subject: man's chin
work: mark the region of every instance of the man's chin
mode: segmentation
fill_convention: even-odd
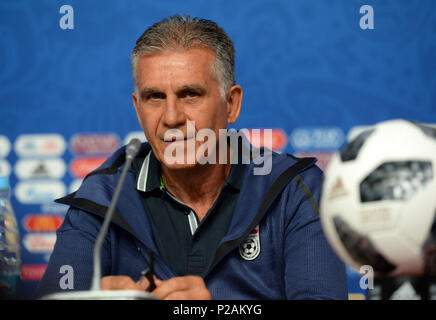
[[[174,170],[179,170],[192,168],[198,165],[197,160],[193,153],[189,153],[183,152],[178,153],[162,152],[160,155],[159,160],[163,166],[169,169]]]
[[[178,170],[189,169],[197,167],[200,164],[196,163],[174,163],[172,162],[168,163],[164,160],[165,161],[161,162],[161,165],[166,167],[167,169],[172,170]]]
[[[214,146],[210,147],[206,150],[205,154],[197,154],[197,150],[205,149],[205,147],[201,145],[194,145],[191,149],[184,144],[177,142],[173,142],[159,149],[159,155],[158,159],[162,165],[169,169],[179,170],[188,169],[201,166],[208,164],[213,164],[217,161],[216,156],[212,156],[208,157],[209,152]],[[212,153],[215,155],[215,152]]]

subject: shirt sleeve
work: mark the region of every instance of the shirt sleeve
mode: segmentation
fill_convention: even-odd
[[[99,231],[101,223],[96,217],[83,211],[74,208],[70,208],[67,213],[63,223],[56,233],[56,242],[52,252],[44,275],[39,284],[35,294],[35,298],[39,298],[45,295],[57,292],[65,292],[73,290],[89,290],[93,273],[93,253],[95,241]],[[102,250],[102,261],[110,254],[109,243],[104,243]],[[106,271],[102,270],[103,275]]]
[[[325,237],[322,228],[319,215],[318,206],[322,182],[322,171],[317,167],[312,167],[295,177],[290,188],[291,194],[288,201],[288,209],[292,214],[285,231],[285,244],[284,248],[285,262],[285,283],[287,299],[348,299],[347,281],[344,263],[340,260],[330,246]]]

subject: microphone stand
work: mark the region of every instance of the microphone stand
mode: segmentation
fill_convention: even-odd
[[[156,299],[148,292],[136,290],[101,290],[101,252],[102,246],[115,210],[116,205],[122,189],[127,172],[140,149],[141,143],[138,139],[135,138],[130,141],[126,147],[126,162],[115,190],[110,206],[107,211],[102,226],[98,235],[94,246],[93,261],[94,270],[91,289],[88,291],[76,291],[56,293],[47,295],[41,298],[43,300],[151,300]]]
[[[115,210],[124,182],[127,172],[136,154],[132,155],[127,152],[127,146],[126,149],[126,162],[121,174],[119,181],[117,185],[109,208],[106,213],[104,221],[97,238],[94,247],[93,262],[94,270],[92,282],[91,290],[101,290],[101,249]]]

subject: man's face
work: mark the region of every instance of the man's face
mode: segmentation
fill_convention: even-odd
[[[188,142],[193,143],[191,139],[196,137],[188,136],[187,121],[195,121],[195,133],[202,129],[207,128],[213,130],[218,138],[219,129],[227,129],[227,124],[236,121],[228,115],[229,103],[220,95],[219,83],[212,75],[211,68],[214,61],[214,55],[212,51],[206,48],[194,48],[186,51],[165,51],[157,53],[143,55],[138,59],[137,68],[137,76],[138,96],[134,93],[132,97],[140,124],[158,160],[169,167],[187,167],[193,164],[175,165],[169,166],[164,159],[165,149],[172,144],[184,144],[185,156]],[[164,141],[165,133],[172,129],[177,129],[183,132],[183,141]],[[196,151],[203,142],[195,141]]]

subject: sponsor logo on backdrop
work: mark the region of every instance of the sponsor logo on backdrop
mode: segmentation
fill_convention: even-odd
[[[294,129],[290,135],[290,142],[292,146],[295,151],[323,150],[336,150],[340,148],[344,142],[344,134],[341,128],[337,127],[300,127]]]
[[[101,166],[107,158],[105,157],[85,157],[83,158],[79,158],[73,159],[73,160],[70,165],[70,171],[71,175],[75,178],[84,178],[87,174]]]
[[[0,135],[0,157],[6,157],[9,155],[11,148],[11,144],[9,140],[6,136],[2,135]]]
[[[39,211],[41,212],[57,214],[65,214],[68,210],[68,206],[65,205],[52,202],[48,203],[41,204]]]
[[[9,176],[11,172],[11,168],[9,162],[5,160],[1,159],[0,160],[0,176]]]
[[[140,140],[142,142],[147,142],[147,140],[143,131],[132,131],[134,132],[129,132],[125,137],[123,143],[125,145],[127,145],[130,140],[134,138],[136,138]]]
[[[51,233],[29,233],[24,236],[22,241],[25,248],[31,253],[43,253],[52,252],[56,241],[56,233],[55,232]]]
[[[279,129],[250,129],[248,130],[243,130],[244,134],[253,146],[257,148],[266,147],[274,151],[280,152],[286,147],[287,143],[287,135],[283,130]],[[265,134],[267,132],[271,132],[271,139],[266,139]]]
[[[37,181],[22,181],[18,182],[14,190],[15,196],[19,202],[26,204],[37,204],[48,203],[58,198],[65,196],[66,192],[65,184],[59,181],[45,180],[39,180]]]
[[[98,154],[108,154],[112,153],[118,149],[120,145],[120,141],[119,137],[115,134],[111,133],[99,134],[84,134],[80,133],[73,136],[70,141],[70,148],[72,152],[79,155]]]
[[[27,264],[22,266],[21,271],[21,279],[27,281],[37,281],[41,280],[47,267],[47,265],[43,264]]]
[[[59,134],[21,134],[16,140],[14,145],[14,149],[18,156],[23,157],[34,157],[57,156],[61,156],[64,152],[66,147],[66,143],[64,137]]]
[[[20,159],[15,165],[15,172],[16,176],[20,179],[30,179],[51,178],[60,179],[64,176],[66,169],[66,165],[63,160],[59,158],[55,158],[47,159],[42,158],[40,159]]]
[[[59,228],[63,221],[64,217],[58,214],[27,214],[22,220],[22,224],[24,229],[29,232],[55,232]]]

